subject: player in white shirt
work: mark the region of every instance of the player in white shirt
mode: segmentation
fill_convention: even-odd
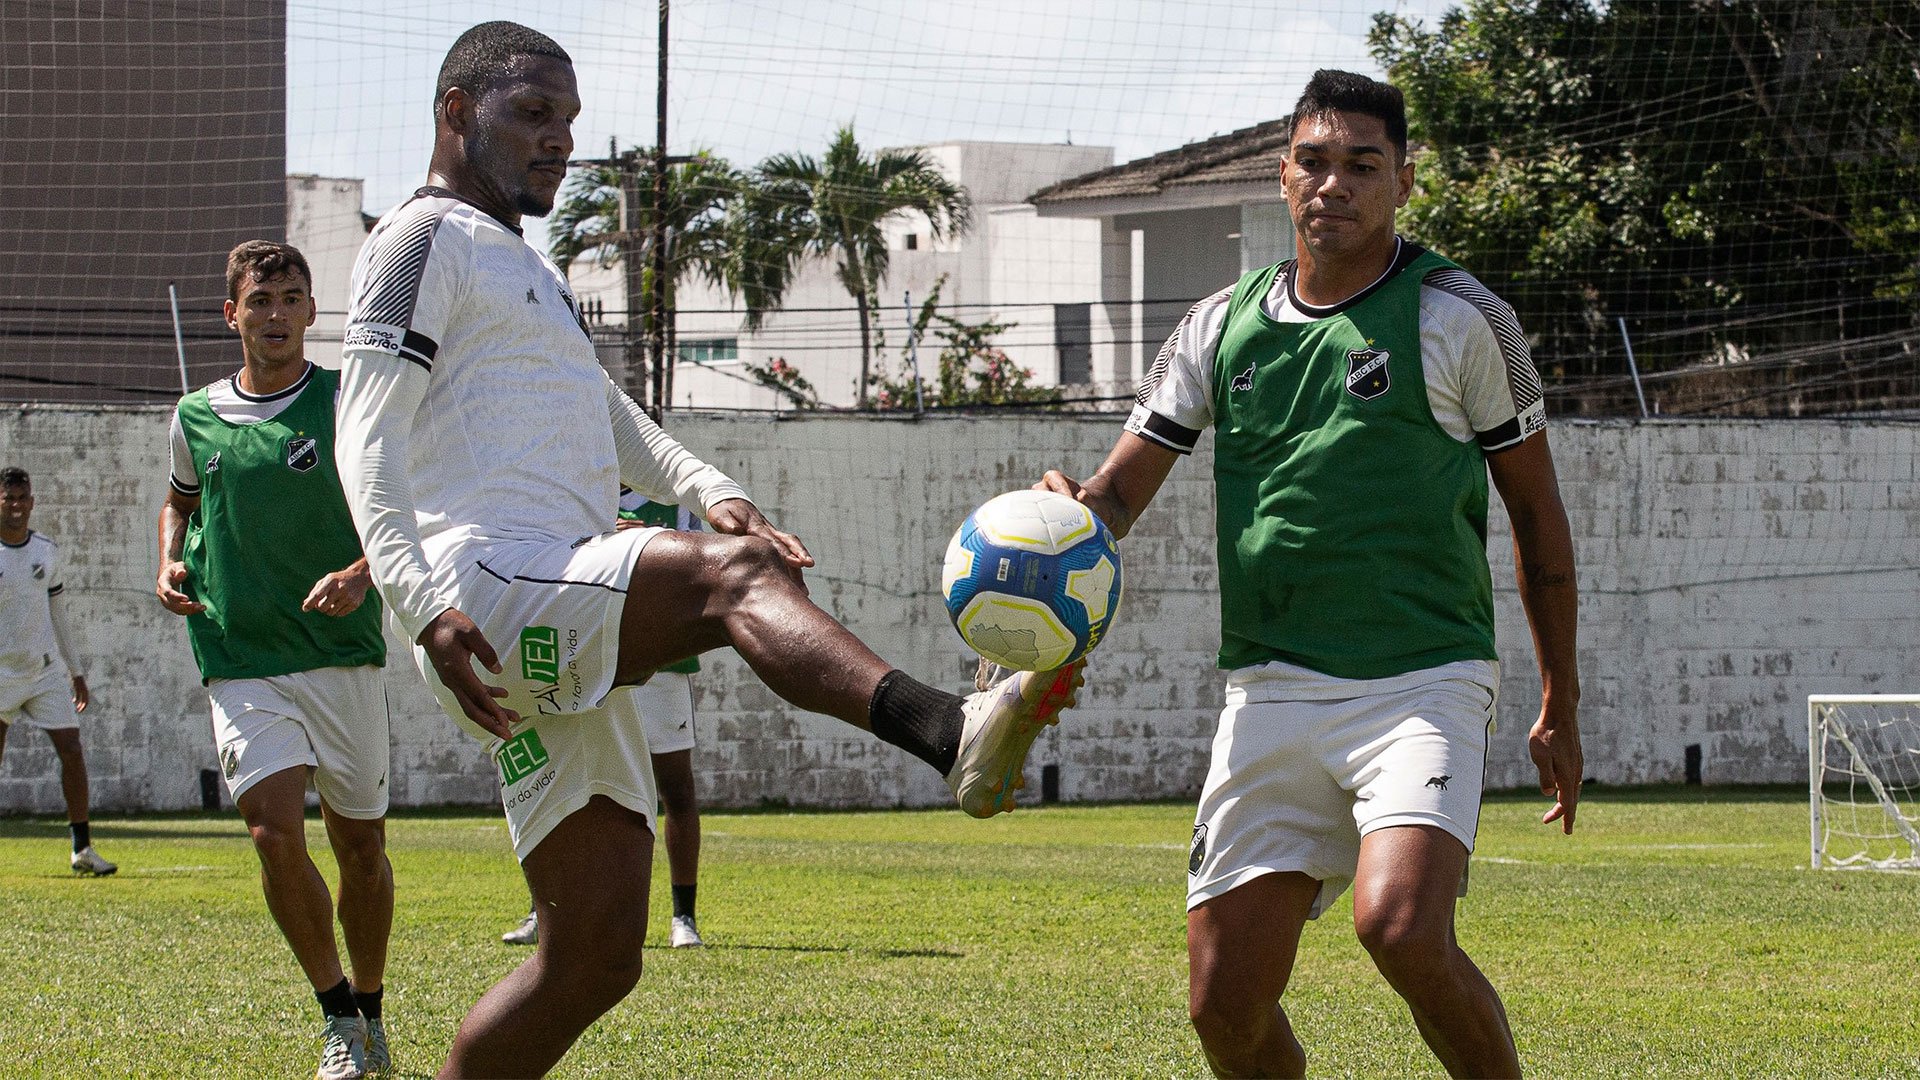
[[[7,732],[16,724],[46,731],[60,761],[62,791],[69,819],[71,844],[70,867],[80,875],[109,876],[118,868],[94,852],[90,838],[89,783],[77,720],[91,702],[83,667],[65,619],[58,547],[51,539],[29,528],[34,502],[30,476],[17,466],[0,470],[0,753],[4,753]]]
[[[1009,808],[1036,731],[1072,702],[1079,667],[1016,676],[963,700],[895,670],[808,599],[800,573],[814,561],[798,538],[774,528],[733,481],[674,442],[606,377],[562,272],[521,238],[520,217],[549,213],[565,173],[580,99],[570,57],[551,39],[511,22],[469,29],[450,49],[435,90],[436,141],[426,186],[379,222],[356,262],[338,410],[339,470],[376,583],[445,710],[493,751],[514,844],[539,911],[540,939],[535,954],[485,994],[460,1026],[444,1074],[540,1075],[553,1065],[591,1021],[626,995],[639,975],[656,804],[647,746],[638,724],[609,722],[603,707],[608,692],[705,650],[731,645],[774,691],[793,704],[840,718],[916,755],[944,774],[963,810],[981,818]],[[621,482],[643,495],[701,511],[714,533],[612,529]]]

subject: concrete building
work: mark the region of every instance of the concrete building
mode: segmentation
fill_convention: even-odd
[[[1033,370],[1036,384],[1086,383],[1090,366],[1088,301],[1099,292],[1100,232],[1095,222],[1044,217],[1027,199],[1034,191],[1111,163],[1111,147],[962,141],[922,147],[945,175],[968,190],[974,205],[974,228],[965,236],[935,240],[924,216],[905,212],[884,223],[891,262],[875,317],[874,371],[897,377],[902,369],[909,303],[917,307],[940,281],[941,310],[971,323],[993,320],[1014,325],[995,341],[1019,365]],[[837,280],[832,263],[817,259],[802,267],[778,312],[769,313],[758,330],[745,329],[743,308],[722,290],[688,279],[678,291],[678,353],[673,394],[673,407],[784,409],[792,404],[753,380],[746,369],[780,357],[797,369],[827,405],[848,406],[857,401],[860,364],[858,323],[852,299]],[[626,303],[620,265],[582,260],[571,271],[574,288],[590,312],[597,306],[613,313],[612,338]],[[929,340],[918,350],[922,371],[931,379],[939,342]]]
[[[322,177],[309,174],[294,174],[286,177],[287,240],[307,258],[313,277],[314,296],[319,309],[317,321],[307,334],[309,358],[319,365],[338,368],[353,264],[376,218],[363,212],[364,183],[362,179]]]
[[[1294,239],[1278,178],[1290,128],[1281,118],[1061,182],[1036,191],[1029,200],[1041,220],[1071,219],[1099,223],[1099,290],[1091,309],[1093,328],[1092,383],[1122,393],[1130,391],[1192,303],[1232,283],[1243,272],[1291,257]]]

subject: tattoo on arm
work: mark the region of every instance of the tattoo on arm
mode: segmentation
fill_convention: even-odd
[[[1551,570],[1543,564],[1529,563],[1522,566],[1522,572],[1529,588],[1541,588],[1560,587],[1573,583],[1572,575],[1562,570]]]

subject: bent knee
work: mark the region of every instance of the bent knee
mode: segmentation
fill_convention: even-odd
[[[1364,918],[1355,918],[1356,936],[1380,969],[1390,975],[1398,970],[1414,974],[1445,967],[1454,952],[1454,943],[1449,924],[1438,920],[1421,920],[1404,913],[1386,913]]]
[[[248,830],[256,851],[263,864],[274,867],[306,861],[309,859],[304,828],[283,826],[276,823],[249,824]]]

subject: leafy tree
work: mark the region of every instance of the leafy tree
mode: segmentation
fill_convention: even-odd
[[[605,265],[626,256],[639,261],[639,293],[629,299],[639,309],[628,313],[629,324],[642,333],[651,329],[651,312],[644,309],[644,297],[650,294],[654,266],[647,246],[653,236],[652,157],[637,149],[624,157],[633,165],[594,164],[573,173],[550,219],[550,254],[564,272],[579,258],[599,258]],[[740,243],[734,232],[740,217],[729,211],[742,196],[744,177],[723,160],[703,150],[688,161],[669,167],[664,216],[669,239],[663,305],[670,314],[677,308],[677,286],[691,274],[739,295],[753,296],[751,286],[739,280]],[[669,316],[666,328],[667,356],[676,355],[674,320]],[[622,179],[629,174],[629,197],[622,199]],[[622,201],[629,203],[623,222]]]
[[[938,311],[941,290],[947,279],[943,274],[918,309],[909,337],[924,340],[929,330],[943,344],[937,356],[933,383],[916,389],[910,351],[903,347],[898,378],[875,377],[873,401],[881,409],[1051,403],[1061,399],[1058,388],[1032,386],[1033,370],[1017,366],[1005,352],[993,344],[995,338],[1018,325],[989,319],[973,324]]]
[[[1407,96],[1412,139],[1425,147],[1403,227],[1410,235],[1461,261],[1518,308],[1546,368],[1563,376],[1593,375],[1618,344],[1615,316],[1635,321],[1643,366],[1671,366],[1699,358],[1913,329],[1920,314],[1920,5],[1913,0],[1468,0],[1429,27],[1407,17],[1378,15],[1369,39],[1373,54]]]
[[[944,176],[921,150],[884,150],[868,155],[859,145],[851,127],[840,128],[822,159],[803,154],[781,154],[765,159],[754,172],[750,200],[741,204],[739,235],[753,236],[755,244],[739,274],[755,283],[762,308],[776,306],[793,272],[808,258],[834,260],[837,278],[857,304],[861,339],[860,405],[867,406],[873,348],[872,317],[879,285],[890,262],[881,225],[904,210],[924,214],[934,239],[963,234],[971,225],[971,204],[965,191]]]

